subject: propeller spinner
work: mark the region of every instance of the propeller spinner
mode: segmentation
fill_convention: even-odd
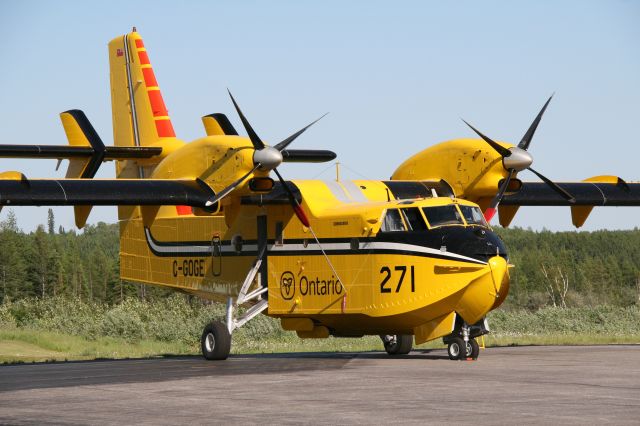
[[[528,151],[529,146],[543,115],[553,96],[552,94],[542,108],[517,146],[506,148],[491,139],[482,133],[467,122],[463,120],[471,129],[501,155],[503,166],[509,173],[502,183],[497,194],[492,200],[489,206],[485,211],[485,218],[488,222],[493,218],[511,180],[518,172],[526,169],[531,171],[556,192],[571,203],[575,203],[575,198],[561,187],[530,167],[533,162],[533,158]]]

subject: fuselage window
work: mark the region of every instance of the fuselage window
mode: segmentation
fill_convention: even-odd
[[[381,231],[384,232],[405,231],[406,230],[398,209],[388,209],[387,211],[381,227]]]
[[[423,231],[428,229],[420,211],[416,206],[411,208],[403,208],[402,210],[405,220],[408,224],[410,230],[417,231]]]
[[[464,225],[461,215],[455,205],[445,205],[447,206],[425,207],[424,206],[423,211],[431,227],[434,227],[446,225]]]
[[[482,213],[478,207],[459,205],[460,209],[468,225],[469,224],[473,224],[477,225],[488,226]]]

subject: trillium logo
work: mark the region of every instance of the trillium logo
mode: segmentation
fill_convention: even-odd
[[[295,293],[295,278],[292,272],[286,271],[281,275],[280,282],[280,288],[282,297],[286,300],[290,300],[294,297]]]

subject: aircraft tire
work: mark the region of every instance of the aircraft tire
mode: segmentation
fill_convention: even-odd
[[[475,360],[478,358],[479,354],[479,345],[475,339],[470,339],[469,342],[470,347],[471,345],[470,355],[466,356]]]
[[[389,341],[388,336],[381,335],[384,347],[388,355],[405,355],[409,353],[412,349],[413,341],[413,335],[395,335],[394,341]]]
[[[204,327],[201,339],[201,349],[204,358],[208,360],[226,360],[230,352],[231,342],[231,337],[225,324],[218,322],[213,322]]]
[[[450,360],[464,360],[468,357],[465,349],[466,347],[465,343],[463,339],[459,337],[454,337],[449,340],[448,346],[448,355]]]

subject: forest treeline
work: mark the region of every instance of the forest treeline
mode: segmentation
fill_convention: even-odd
[[[569,307],[605,305],[622,306],[640,305],[640,229],[623,231],[569,232],[536,232],[529,230],[496,228],[508,248],[510,260],[516,266],[511,271],[511,288],[505,307],[535,309],[545,306]],[[6,220],[0,222],[0,298],[3,302],[35,297],[44,298],[60,296],[113,305],[132,297],[149,300],[164,298],[173,293],[169,290],[125,282],[119,280],[119,236],[117,224],[88,225],[81,231],[56,228],[53,212],[49,210],[47,224],[40,226],[33,232],[25,233],[18,229],[15,214],[10,211]]]

